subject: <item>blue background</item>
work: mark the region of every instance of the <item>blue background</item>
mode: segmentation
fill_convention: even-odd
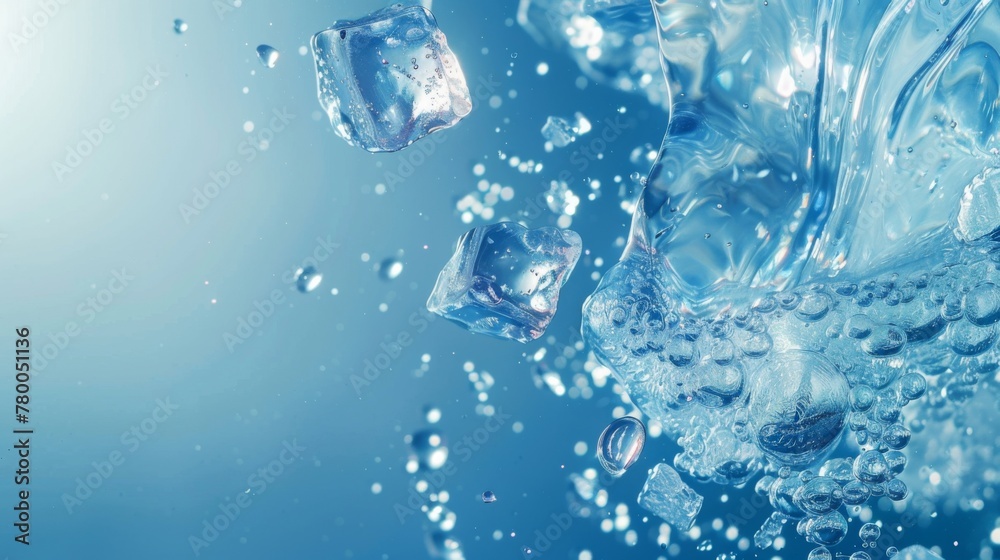
[[[279,457],[286,441],[306,448],[201,554],[204,558],[425,558],[427,526],[420,513],[399,521],[394,505],[405,504],[413,476],[405,472],[406,435],[426,426],[424,406],[439,406],[444,416],[436,427],[453,443],[485,424],[462,364],[471,361],[497,379],[488,401],[512,418],[465,461],[453,451],[457,471],[443,483],[458,519],[455,531],[469,559],[517,558],[566,506],[567,474],[598,466],[592,455],[597,436],[622,402],[609,384],[589,399],[559,398],[535,387],[526,358],[546,341],[523,345],[471,335],[441,319],[422,327],[418,314],[457,239],[465,230],[454,201],[475,189],[474,164],[485,164],[487,179],[515,188],[516,199],[498,206],[496,217],[522,218],[533,227],[555,224],[555,214],[531,211],[530,202],[566,169],[575,192],[585,198],[588,177],[602,181],[601,197],[582,201],[573,224],[588,251],[565,287],[550,333],[566,344],[578,330],[581,304],[601,272],[617,259],[629,225],[613,178],[649,168],[628,161],[632,148],[661,140],[667,116],[642,98],[584,81],[568,55],[539,48],[515,22],[516,2],[434,1],[433,10],[471,85],[498,82],[499,109],[478,96],[472,114],[455,127],[396,154],[370,155],[337,139],[317,103],[312,56],[297,50],[336,19],[356,18],[385,5],[377,1],[275,2],[247,0],[238,9],[220,10],[211,2],[67,1],[25,42],[10,42],[42,8],[38,1],[15,1],[1,6],[0,164],[0,354],[13,357],[15,327],[29,326],[36,359],[31,388],[31,547],[13,544],[13,374],[3,375],[0,441],[0,553],[12,558],[193,558],[189,537],[250,486],[247,478]],[[631,548],[590,520],[577,519],[542,557],[575,559],[586,548],[597,558],[657,558],[656,521],[645,522],[634,500],[649,468],[677,451],[666,439],[650,440],[640,462],[610,490],[612,503],[626,502],[640,542]],[[982,517],[936,519],[932,530],[902,535],[900,543],[946,546],[946,558],[974,557],[993,522]],[[736,546],[708,527],[751,490],[696,485],[707,501],[699,521],[714,549],[701,552],[682,538],[683,557],[714,558]],[[593,133],[566,149],[546,154],[539,130],[549,114],[567,117],[580,110],[595,124]],[[630,128],[584,169],[570,161],[572,151],[587,144],[622,105]],[[286,280],[319,246],[338,245],[317,267],[325,278],[317,291],[300,295]],[[350,380],[402,332],[414,340],[359,394]],[[195,215],[180,209],[233,161],[241,170]],[[117,451],[122,459],[87,498],[68,508],[64,498]],[[278,291],[273,313],[231,352],[224,339]],[[107,131],[70,172],[57,167],[104,120]],[[276,111],[294,115],[263,151],[253,147]],[[521,174],[497,157],[499,152],[545,163],[540,174]],[[405,271],[393,281],[380,280],[375,266],[386,257],[400,257]],[[376,194],[387,173],[422,159],[391,192]],[[786,527],[789,549],[760,556],[804,557],[809,548]],[[283,53],[274,69],[260,65],[254,49],[265,42]],[[156,429],[136,445],[122,435],[144,422]],[[178,407],[162,421],[150,421],[159,399]],[[768,512],[760,510],[739,532],[749,538]],[[140,87],[152,68],[162,75],[156,87]],[[500,501],[487,507],[478,498],[488,488]],[[190,24],[185,35],[173,33],[175,17]],[[431,356],[428,372],[416,376],[423,353]],[[578,440],[589,444],[582,458],[572,451]],[[544,77],[534,71],[541,60],[552,68]],[[422,144],[433,154],[412,159]],[[127,286],[112,281],[124,269]],[[137,90],[133,108],[121,104]]]

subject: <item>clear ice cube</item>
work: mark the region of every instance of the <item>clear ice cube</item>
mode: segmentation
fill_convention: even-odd
[[[396,4],[357,20],[337,20],[332,27],[314,35],[311,43],[316,67],[319,102],[327,114],[336,133],[349,142],[371,152],[398,151],[434,131],[452,126],[471,112],[472,104],[465,78],[457,59],[450,49],[431,12],[420,6]]]
[[[502,222],[472,229],[459,239],[455,253],[441,272],[427,304],[429,310],[463,326],[471,332],[526,342],[541,337],[556,312],[559,290],[567,280],[582,251],[580,235],[572,231],[546,227],[530,230],[516,223]]]
[[[691,528],[702,506],[703,498],[682,481],[678,473],[671,467],[664,463],[660,463],[651,470],[646,482],[638,498],[639,505],[645,509],[657,515],[677,530],[686,531]]]
[[[639,505],[657,515],[675,529],[679,531],[687,531],[694,523],[694,519],[701,510],[701,503],[705,500],[681,479],[680,475],[669,465],[665,463],[661,463],[652,469],[639,495]]]

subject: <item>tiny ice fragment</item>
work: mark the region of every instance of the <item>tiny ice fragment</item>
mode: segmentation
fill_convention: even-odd
[[[516,223],[503,222],[472,229],[459,239],[456,251],[441,272],[427,303],[428,309],[476,333],[525,342],[539,338],[544,332],[556,312],[559,290],[568,278],[582,251],[582,243],[578,234],[572,231],[546,227],[530,230]]]
[[[577,129],[573,128],[565,119],[550,116],[542,128],[542,134],[545,139],[550,142],[556,147],[564,147],[576,140]]]
[[[471,112],[472,103],[464,75],[433,15],[424,7],[396,4],[354,21],[338,20],[328,29],[313,36],[311,44],[316,67],[319,103],[327,114],[336,133],[350,143],[372,152],[397,151],[432,132],[452,126]]]
[[[676,530],[686,531],[691,528],[702,506],[703,498],[681,480],[677,472],[671,467],[664,463],[660,463],[651,470],[647,480],[638,498],[639,505],[645,509],[659,516]]]
[[[262,44],[257,47],[256,51],[260,61],[265,66],[269,68],[274,68],[280,55],[279,51],[273,47],[265,44]]]

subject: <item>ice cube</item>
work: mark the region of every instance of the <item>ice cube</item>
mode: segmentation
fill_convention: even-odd
[[[671,467],[664,463],[660,463],[651,470],[646,482],[638,498],[639,505],[645,509],[659,516],[676,530],[686,531],[691,528],[702,506],[703,498],[682,481],[678,473]]]
[[[425,7],[396,4],[357,20],[338,20],[329,29],[315,34],[311,42],[316,68],[319,100],[337,134],[352,144],[373,152],[396,151],[437,130],[452,126],[471,112],[472,103],[464,75],[433,15]]]
[[[572,231],[546,227],[530,230],[516,223],[502,222],[472,229],[459,239],[455,253],[441,272],[427,304],[429,310],[463,326],[471,332],[526,342],[541,337],[556,312],[559,290],[568,278],[582,251],[580,235]]]
[[[932,552],[926,548],[920,545],[913,545],[899,551],[898,555],[893,558],[899,560],[944,560],[942,557]]]

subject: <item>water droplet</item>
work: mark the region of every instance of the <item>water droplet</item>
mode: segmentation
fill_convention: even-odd
[[[638,459],[643,448],[646,435],[645,427],[638,419],[627,416],[610,423],[600,435],[598,443],[598,457],[601,464],[609,473],[615,476],[620,476]]]
[[[487,503],[488,504],[496,502],[497,499],[495,495],[492,491],[485,491],[482,495],[482,499],[483,503]]]
[[[909,430],[899,424],[892,424],[885,429],[882,436],[882,441],[890,448],[896,450],[903,449],[910,442],[911,434]]]
[[[263,65],[269,68],[274,68],[280,55],[279,51],[269,45],[261,44],[256,49],[259,59]]]
[[[808,556],[806,560],[832,560],[832,553],[825,547],[821,546],[811,551]]]
[[[844,503],[851,505],[859,505],[864,503],[869,499],[871,492],[867,485],[859,481],[855,480],[845,485],[843,489],[844,495]]]
[[[1000,320],[1000,289],[994,284],[989,282],[980,284],[971,290],[965,297],[965,310],[967,319],[972,323],[978,326],[990,326]]]
[[[847,534],[848,528],[846,521],[842,515],[837,511],[833,511],[820,517],[808,520],[806,528],[806,540],[812,543],[827,546],[833,546],[840,543]]]
[[[174,19],[173,26],[175,33],[180,34],[184,34],[188,29],[188,23],[181,19]]]
[[[879,526],[873,523],[866,523],[859,529],[859,537],[863,540],[861,541],[870,542],[877,541],[881,534]]]
[[[801,509],[812,515],[822,515],[838,509],[843,501],[843,492],[839,484],[830,477],[816,477],[798,489],[793,496],[794,503]]]
[[[378,269],[379,275],[382,280],[389,281],[393,280],[400,276],[403,270],[403,263],[397,259],[393,258],[387,258],[381,262]]]
[[[888,477],[890,473],[889,466],[881,453],[875,450],[869,450],[860,455],[855,461],[854,466],[854,474],[857,479],[863,482],[877,484],[885,481]]]
[[[432,406],[426,406],[425,409],[425,418],[427,422],[433,424],[439,422],[442,416],[442,413],[440,409]]]
[[[886,485],[886,494],[892,501],[902,501],[907,495],[909,493],[906,485],[901,479],[891,479]]]
[[[901,395],[910,400],[914,400],[920,398],[925,394],[927,386],[926,381],[922,374],[910,372],[901,377],[899,382]]]
[[[436,470],[441,468],[446,463],[449,451],[444,439],[438,431],[429,429],[418,431],[412,435],[410,444],[416,457],[419,467],[423,470]]]
[[[306,266],[308,267],[298,269],[296,273],[296,285],[298,290],[303,293],[307,293],[311,292],[321,284],[322,278],[322,274],[318,272],[313,266]]]
[[[876,396],[874,390],[870,387],[866,385],[856,385],[851,393],[851,402],[854,409],[861,412],[867,411],[871,408],[875,401]]]

